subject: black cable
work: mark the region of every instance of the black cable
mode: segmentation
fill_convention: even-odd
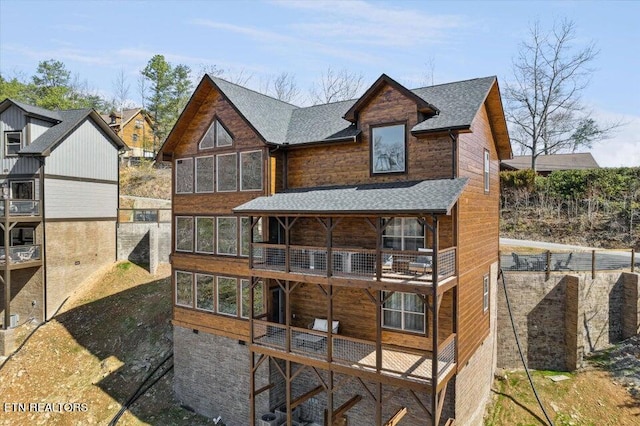
[[[553,422],[550,418],[541,401],[538,394],[527,366],[521,346],[513,317],[509,299],[505,280],[504,275],[502,268],[500,268],[499,275],[501,276],[506,303],[511,323],[514,333],[516,344],[518,348],[519,354],[531,387],[538,403],[544,415],[550,426],[554,426]]]
[[[155,369],[150,373],[138,387],[134,393],[128,398],[110,422],[108,426],[115,426],[121,417],[132,404],[158,381],[173,369],[173,363],[168,367],[155,379],[151,383],[145,387],[145,385],[153,376],[167,361],[173,357],[173,352],[171,352],[161,363],[157,365]]]

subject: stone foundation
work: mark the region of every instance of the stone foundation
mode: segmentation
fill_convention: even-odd
[[[6,330],[0,330],[0,356],[9,356],[15,349],[15,338],[14,329],[8,329]]]

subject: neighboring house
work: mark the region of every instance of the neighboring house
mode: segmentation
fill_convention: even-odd
[[[3,291],[0,300],[3,321],[2,348],[5,353],[11,349],[11,326],[33,318],[39,322],[51,317],[78,285],[99,268],[115,261],[116,252],[116,224],[118,201],[118,153],[126,146],[93,109],[52,111],[7,99],[0,103],[0,133],[3,145],[0,155],[2,193],[4,200],[0,200],[0,264]]]
[[[217,78],[205,75],[159,153],[159,159],[172,162],[174,231],[172,257],[175,391],[180,402],[212,418],[220,415],[227,425],[301,424],[300,417],[318,424],[387,425],[439,425],[454,419],[457,425],[480,425],[490,392],[495,364],[495,291],[498,271],[499,161],[511,157],[511,149],[496,77],[488,77],[410,90],[383,74],[359,99],[300,108]]]
[[[600,167],[593,157],[591,153],[568,153],[562,154],[539,155],[536,160],[536,173],[545,176],[554,171],[563,170],[588,169],[596,169]],[[500,170],[508,171],[528,169],[531,169],[531,155],[522,155],[520,156],[515,156],[511,159],[502,160],[500,164]]]
[[[151,160],[155,156],[154,147],[154,139],[152,122],[148,114],[138,107],[137,109],[126,109],[120,112],[113,111],[108,115],[102,115],[102,118],[108,123],[111,128],[125,143],[130,148],[122,154],[122,161],[129,164],[133,161],[135,162],[145,158]]]

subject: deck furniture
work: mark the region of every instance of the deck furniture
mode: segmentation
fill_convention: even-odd
[[[419,248],[418,251],[420,253],[413,262],[409,262],[408,266],[408,270],[413,273],[424,274],[431,272],[432,268],[432,257],[433,251],[430,249]]]
[[[308,347],[315,349],[317,349],[325,343],[326,339],[326,335],[322,335],[309,333],[301,333],[296,335],[294,339],[297,345],[307,348]],[[315,318],[313,323],[310,324],[308,328],[311,330],[320,332],[327,333],[328,329],[328,324],[326,319]],[[339,321],[332,321],[332,333],[337,335],[339,327]]]

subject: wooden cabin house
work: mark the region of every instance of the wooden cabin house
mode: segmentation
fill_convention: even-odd
[[[108,114],[100,115],[110,127],[123,141],[129,149],[125,150],[121,155],[122,162],[129,164],[133,162],[138,162],[142,159],[146,159],[150,160],[154,158],[155,154],[153,127],[150,116],[143,110],[138,107],[133,109],[125,109],[121,111],[113,111]]]
[[[494,295],[498,269],[499,161],[512,155],[496,77],[487,77],[410,90],[383,74],[359,99],[300,108],[215,77],[205,75],[160,151],[160,159],[173,163],[173,256],[174,391],[181,402],[206,415],[221,418],[228,425],[316,424],[335,425],[471,425],[480,424],[494,374]]]
[[[51,317],[71,294],[84,280],[103,266],[114,262],[116,253],[116,222],[118,202],[118,153],[126,146],[93,109],[52,111],[7,99],[0,103],[0,133],[3,145],[0,155],[0,185],[2,189],[0,203],[0,261],[1,281],[0,310],[3,320],[0,335],[0,354],[11,352],[13,326],[32,320],[40,322]]]

